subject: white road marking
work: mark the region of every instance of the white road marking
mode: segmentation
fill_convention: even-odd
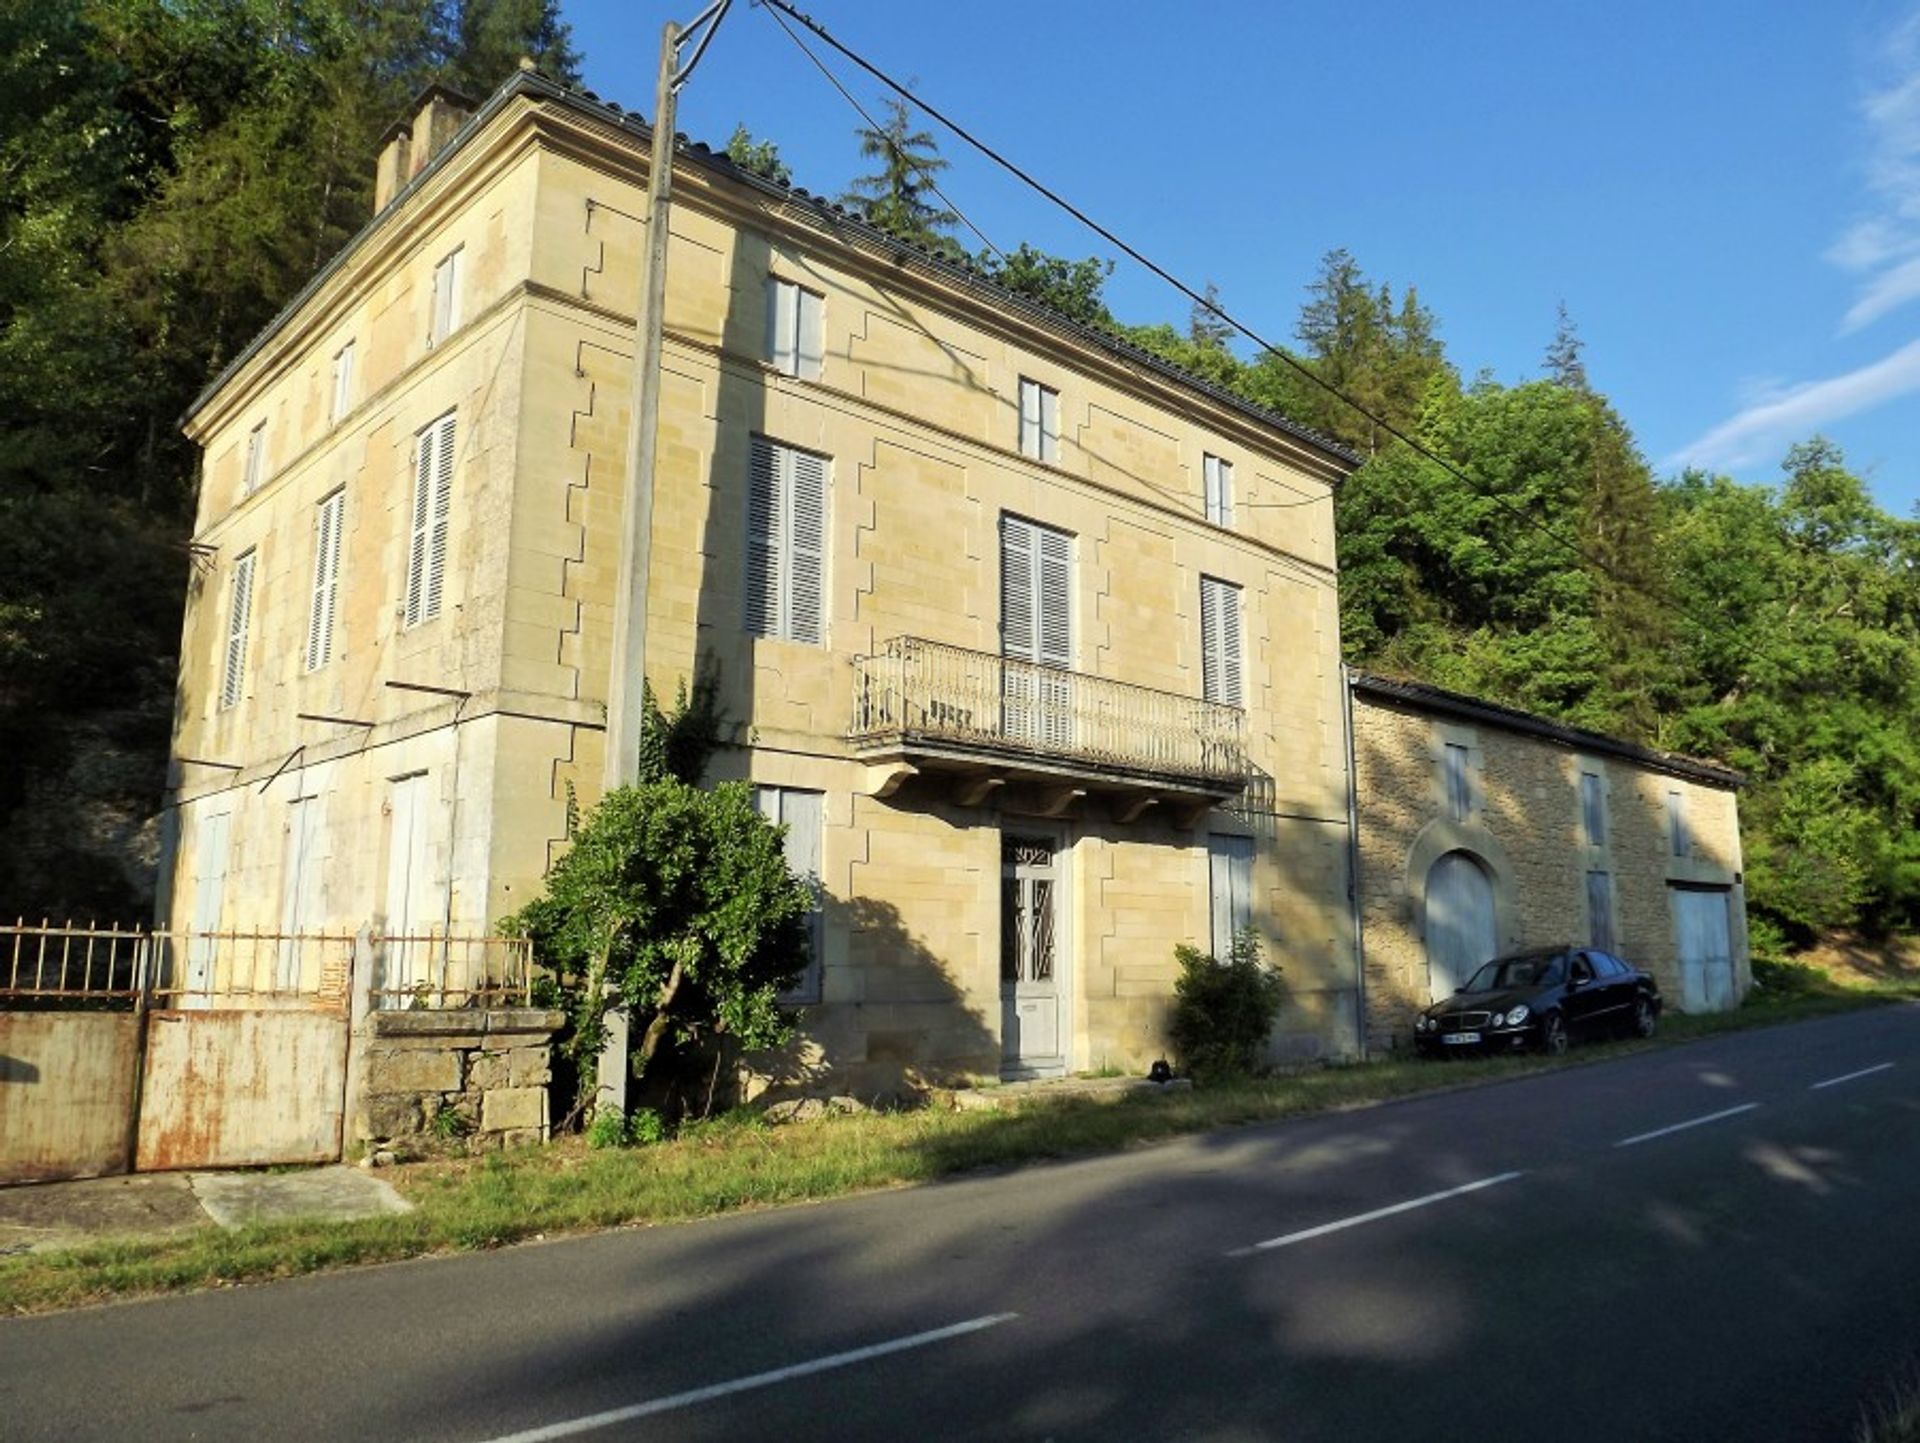
[[[1299,1243],[1487,1188],[1516,1179],[1524,1175],[1522,1171],[1512,1171],[1282,1236],[1230,1251],[1228,1257],[1242,1257]]]
[[[544,1443],[691,1406],[735,1394],[817,1374],[981,1331],[1018,1318],[1018,1314],[1009,1312],[983,1316],[935,1330],[912,1335],[669,1396],[498,1437],[486,1443]]]
[[[1896,1065],[1892,1061],[1868,1067],[1812,1084],[1808,1090],[1818,1090],[1891,1069]]]
[[[1758,1108],[1759,1103],[1747,1103],[1627,1138],[1616,1143],[1616,1148],[1622,1148],[1737,1115]]]

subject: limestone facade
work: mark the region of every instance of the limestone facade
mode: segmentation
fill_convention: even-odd
[[[1331,490],[1353,461],[1328,443],[865,228],[811,197],[747,177],[695,148],[676,167],[647,638],[649,679],[663,696],[711,657],[735,731],[713,774],[810,798],[823,917],[800,1043],[768,1067],[770,1081],[863,1088],[999,1074],[1008,1059],[1006,839],[1047,841],[1058,1069],[1143,1068],[1163,1051],[1177,943],[1209,943],[1228,852],[1242,911],[1291,982],[1276,1055],[1348,1055],[1361,1045]],[[645,201],[646,131],[611,108],[525,73],[503,88],[196,403],[187,427],[205,454],[179,694],[166,914],[174,926],[483,931],[537,894],[568,826],[599,794]],[[1126,716],[1191,711],[1207,689],[1202,580],[1238,589],[1238,719],[1249,784],[1225,796],[1066,752],[1041,768],[1009,755],[877,758],[849,741],[866,659],[909,637],[995,659],[1004,641],[1002,535],[1011,517],[1068,536],[1067,667]],[[748,531],[757,437],[826,461],[818,640],[749,632]],[[777,282],[816,298],[818,365],[784,360],[772,328]],[[1022,446],[1023,381],[1052,392],[1052,444]],[[330,525],[339,539],[325,655],[313,645]],[[1232,516],[1207,500],[1222,460],[1231,468]],[[248,555],[247,615],[236,624],[235,590]]]
[[[1587,733],[1432,688],[1356,675],[1351,693],[1368,1046],[1375,1051],[1410,1041],[1413,1017],[1442,991],[1432,964],[1439,920],[1430,913],[1428,885],[1443,859],[1464,854],[1489,886],[1493,943],[1502,953],[1555,945],[1598,945],[1653,973],[1670,1007],[1729,1005],[1750,986],[1735,773]],[[1680,908],[1719,897],[1726,902],[1731,991],[1700,997],[1681,966]],[[1604,899],[1610,916],[1596,919],[1591,903]]]

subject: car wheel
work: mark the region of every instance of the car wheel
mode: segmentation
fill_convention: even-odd
[[[1543,1019],[1541,1035],[1541,1051],[1550,1056],[1563,1056],[1569,1051],[1570,1039],[1563,1019],[1559,1013],[1550,1013]]]
[[[1656,1016],[1651,1005],[1646,998],[1642,997],[1636,1000],[1633,1013],[1633,1031],[1635,1036],[1644,1039],[1650,1038],[1655,1034],[1657,1022]]]

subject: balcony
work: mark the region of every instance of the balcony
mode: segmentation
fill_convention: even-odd
[[[1188,824],[1208,808],[1242,793],[1249,780],[1242,711],[1235,707],[912,637],[896,637],[874,655],[857,658],[850,743],[856,755],[874,765],[870,792],[883,797],[916,773],[945,773],[959,778],[954,799],[975,805],[1003,786],[1016,786],[1025,810],[1058,816],[1090,793],[1113,797],[1121,820],[1131,821],[1151,806],[1165,801]]]

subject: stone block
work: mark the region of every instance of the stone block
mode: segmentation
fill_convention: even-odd
[[[370,1095],[456,1092],[462,1090],[461,1057],[457,1052],[440,1048],[374,1052],[366,1059],[365,1090]]]
[[[486,1093],[482,1099],[481,1128],[484,1133],[499,1133],[528,1128],[544,1130],[547,1124],[547,1093],[543,1087],[501,1089]]]
[[[369,1013],[368,1020],[370,1031],[375,1038],[429,1036],[437,1038],[477,1035],[484,1028],[484,1015],[470,1009],[418,1009],[414,1010],[380,1010]]]
[[[490,1037],[519,1033],[552,1035],[564,1027],[566,1019],[562,1011],[555,1009],[527,1008],[490,1009],[485,1015],[485,1031]]]
[[[469,1064],[467,1072],[467,1084],[470,1089],[484,1092],[511,1086],[511,1079],[509,1063],[510,1054],[503,1052],[482,1052],[473,1057]]]
[[[416,1135],[421,1131],[422,1117],[417,1098],[408,1096],[371,1096],[366,1098],[354,1121],[358,1140],[385,1139]]]
[[[515,1087],[544,1086],[551,1081],[550,1050],[545,1046],[535,1047],[516,1047],[507,1056],[510,1070],[509,1085]]]

